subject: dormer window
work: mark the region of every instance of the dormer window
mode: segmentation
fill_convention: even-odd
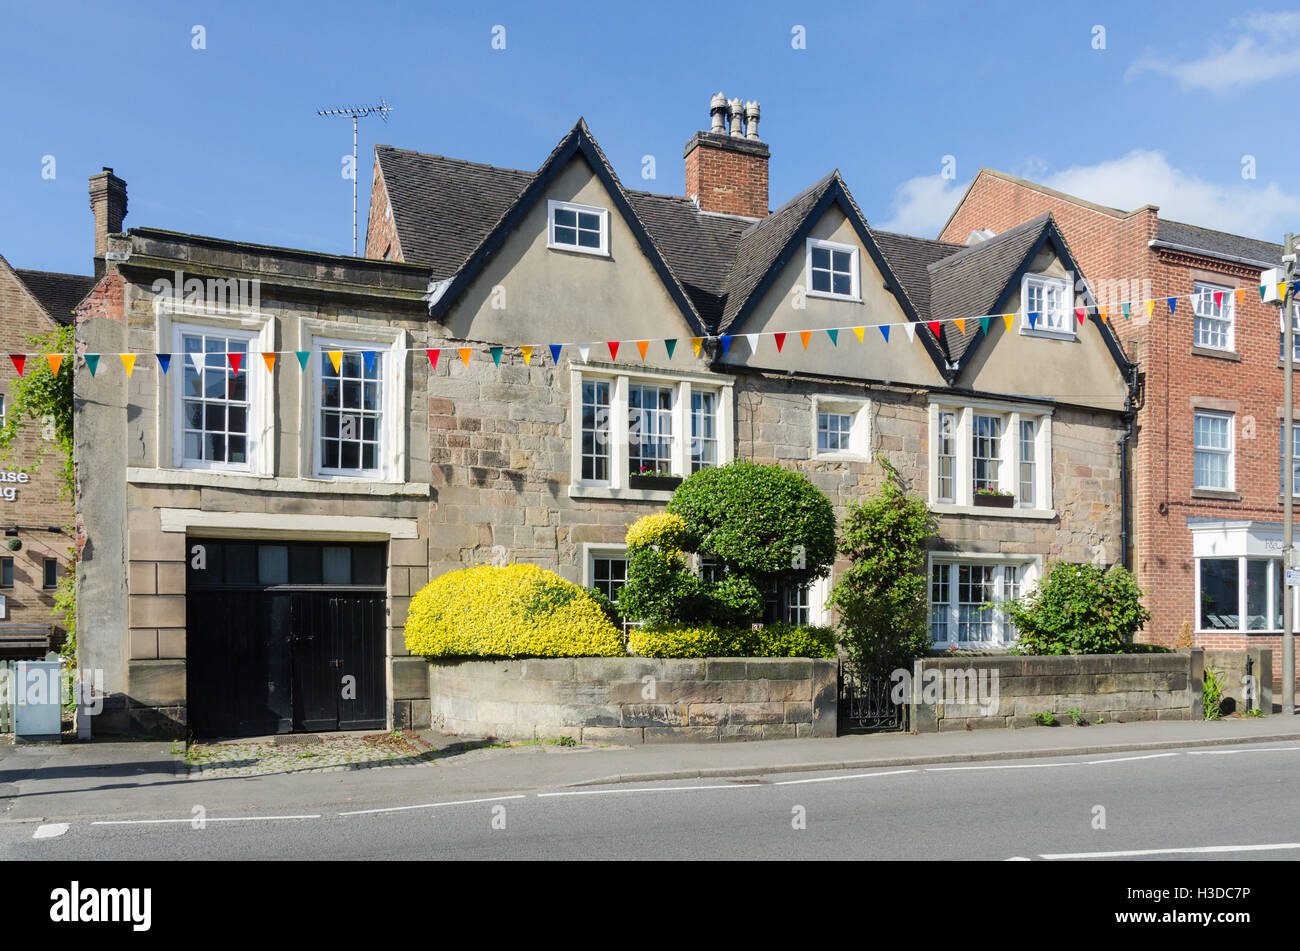
[[[548,248],[592,254],[608,255],[608,213],[607,209],[551,200],[549,204],[549,229]]]
[[[1069,284],[1066,280],[1045,275],[1032,275],[1025,275],[1022,285],[1022,314],[1021,333],[1074,337],[1074,331],[1070,305]],[[1030,314],[1035,315],[1031,325]]]
[[[853,246],[808,238],[806,257],[806,276],[808,293],[814,296],[822,296],[856,301],[859,297],[859,280],[858,249]]]

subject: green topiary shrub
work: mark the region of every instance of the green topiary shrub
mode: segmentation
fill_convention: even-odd
[[[412,654],[434,657],[501,657],[624,656],[623,633],[610,621],[602,604],[583,588],[533,564],[518,564],[505,567],[483,566],[449,572],[431,581],[411,601],[405,631],[405,645]]]
[[[834,634],[828,627],[798,627],[782,624],[768,625],[758,629],[747,627],[728,627],[707,624],[703,625],[649,625],[628,630],[628,650],[637,656],[679,658],[712,657],[792,657],[829,658],[835,656]]]
[[[1123,653],[1132,650],[1131,641],[1151,616],[1142,603],[1143,594],[1132,574],[1119,564],[1105,570],[1093,565],[1055,562],[1033,592],[1005,605],[1004,609],[1018,632],[1017,648],[1020,653],[1038,655]]]

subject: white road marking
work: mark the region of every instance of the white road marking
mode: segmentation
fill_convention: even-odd
[[[763,788],[763,784],[719,784],[717,785],[692,786],[620,788],[599,790],[585,790],[543,793],[536,793],[538,798],[546,798],[631,793],[652,793],[730,789],[750,789]]]
[[[526,798],[524,794],[516,794],[494,797],[468,800],[441,802],[404,806],[351,811],[338,813],[339,816],[359,815],[385,813],[459,805],[502,801]]]
[[[1103,764],[1110,763],[1135,761],[1177,756],[1181,754],[1177,752],[1166,752],[1153,754],[1087,761],[1087,765]]]
[[[36,829],[33,835],[33,839],[42,839],[58,837],[63,835],[69,830],[69,823],[53,823],[51,824],[42,824]]]
[[[1114,858],[1156,855],[1222,853],[1287,850],[1300,849],[1300,843],[1278,843],[1276,844],[1194,847],[1098,852],[1041,854],[1040,858],[1050,860],[1096,858]]]
[[[826,782],[854,779],[873,778],[879,776],[889,776],[917,772],[917,769],[902,769],[893,771],[863,774],[856,774],[845,776],[838,776],[803,779],[774,782],[769,785],[778,786]]]
[[[1295,751],[1300,750],[1300,747],[1284,747],[1280,748],[1272,747],[1260,747],[1262,748],[1199,750],[1190,750],[1186,752],[1190,755],[1229,755],[1242,753],[1277,752]]]
[[[1031,859],[1027,857],[1023,856],[1011,856],[1003,861],[1031,861]]]
[[[200,824],[218,822],[239,822],[318,819],[322,817],[319,813],[302,815],[232,817],[206,817],[199,819],[192,817],[180,819],[109,820],[94,821],[90,825],[168,824],[176,824],[181,823],[194,824],[197,820]]]
[[[928,767],[925,771],[960,771],[979,770],[1012,769],[1044,768],[1081,766],[1087,764],[1070,762],[1071,763],[1040,763],[1018,764],[937,767]]]

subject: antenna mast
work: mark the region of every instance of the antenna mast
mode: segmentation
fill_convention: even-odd
[[[334,116],[351,118],[353,127],[352,203],[353,237],[353,256],[357,255],[358,248],[357,241],[358,228],[357,221],[357,119],[377,113],[386,123],[388,111],[392,111],[392,107],[388,106],[385,99],[381,98],[378,105],[372,105],[321,110],[317,112],[318,116],[326,117]]]

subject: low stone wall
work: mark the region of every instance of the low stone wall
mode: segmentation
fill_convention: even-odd
[[[1255,647],[1240,651],[1204,650],[1204,667],[1211,670],[1224,681],[1224,713],[1245,712],[1247,658],[1251,660],[1250,675],[1256,680],[1252,692],[1252,705],[1267,713],[1272,713],[1273,673],[1272,651],[1267,648]]]
[[[432,724],[448,732],[511,739],[557,738],[568,736],[580,741],[626,744],[681,741],[738,740],[836,736],[837,660],[768,658],[653,659],[647,658],[579,658],[488,661],[429,661]]]
[[[1200,648],[1181,652],[1156,654],[1037,656],[981,656],[925,658],[915,661],[912,686],[912,728],[919,732],[1035,726],[1034,713],[1052,712],[1059,723],[1070,723],[1068,710],[1079,708],[1090,721],[1118,722],[1201,718],[1204,656]],[[1244,671],[1245,657],[1239,659]]]

